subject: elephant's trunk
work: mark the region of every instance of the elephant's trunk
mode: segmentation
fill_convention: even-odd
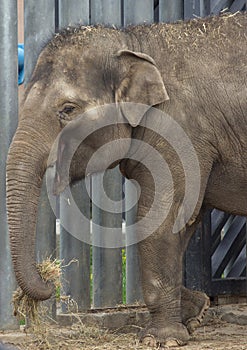
[[[19,285],[27,295],[37,300],[44,300],[49,298],[53,291],[53,285],[44,282],[37,271],[35,255],[35,239],[37,216],[37,211],[42,181],[46,168],[46,164],[49,151],[48,133],[42,135],[31,125],[24,122],[19,126],[9,151],[7,163],[7,203],[8,221],[10,236],[10,242],[13,264],[17,281]]]

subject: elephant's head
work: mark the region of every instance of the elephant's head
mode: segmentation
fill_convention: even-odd
[[[152,58],[145,54],[121,49],[126,46],[120,43],[120,39],[113,38],[117,31],[99,28],[98,29],[86,28],[58,35],[44,48],[39,57],[30,82],[26,89],[25,97],[20,110],[20,118],[19,125],[10,148],[7,163],[7,205],[12,257],[17,280],[19,284],[26,293],[34,299],[43,300],[50,297],[53,287],[42,280],[36,268],[35,259],[35,233],[37,217],[37,208],[43,176],[47,168],[47,162],[53,144],[59,134],[66,125],[71,123],[71,140],[79,119],[79,128],[97,123],[97,118],[104,118],[107,122],[107,113],[94,113],[89,110],[105,104],[124,102],[135,102],[153,106],[165,101],[168,97],[160,74]],[[131,114],[123,108],[117,115],[115,123],[100,130],[95,134],[90,135],[79,148],[76,157],[80,159],[80,168],[78,176],[75,163],[75,168],[72,172],[72,177],[82,177],[85,171],[88,158],[100,146],[114,139],[123,138],[131,138],[132,127],[138,125],[141,116],[137,114]],[[130,145],[126,142],[124,148],[119,142],[119,147],[111,151],[117,153],[117,158],[122,159],[126,154]],[[99,167],[96,171],[104,167],[104,158]],[[127,118],[128,123],[121,122]]]

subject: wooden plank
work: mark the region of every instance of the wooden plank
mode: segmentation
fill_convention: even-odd
[[[45,0],[41,2],[37,2],[36,0],[25,0],[24,5],[24,28],[25,60],[25,84],[27,84],[30,79],[39,54],[44,44],[51,36],[51,35],[55,30],[55,3],[49,0]],[[39,204],[38,220],[36,234],[36,250],[38,262],[48,257],[54,257],[56,248],[56,225],[55,216],[50,206],[50,205],[46,190],[45,178],[44,178]],[[54,301],[48,304],[52,311],[52,317],[56,317],[55,303]]]
[[[72,224],[79,235],[76,237],[65,229],[61,224],[60,229],[60,257],[66,266],[71,260],[76,259],[79,263],[74,263],[64,269],[62,283],[64,295],[70,295],[72,299],[76,301],[78,307],[78,311],[82,311],[90,308],[90,245],[84,242],[89,242],[90,228],[89,221],[82,222],[79,220],[75,220],[69,213],[68,204],[61,195],[60,202],[60,218],[67,228]],[[83,24],[85,25],[89,24],[89,0],[59,0],[59,28],[66,27],[70,25]],[[84,180],[76,183],[71,186],[71,192],[77,204],[80,211],[88,218],[90,218],[90,198],[86,188],[86,184]],[[67,312],[68,310],[65,304],[63,306],[63,312]]]
[[[124,0],[123,15],[124,13],[124,23],[123,21],[124,26],[133,24],[131,25],[142,23],[152,23],[154,19],[154,4],[153,0],[141,0],[143,1]]]
[[[117,304],[122,303],[122,248],[114,248],[114,238],[111,239],[111,242],[107,241],[105,228],[122,228],[122,213],[117,214],[100,209],[105,207],[105,199],[101,194],[101,175],[92,175],[92,216],[93,224],[92,228],[93,238],[93,307],[105,307],[116,306]],[[106,194],[111,200],[116,201],[122,200],[122,177],[118,169],[111,170],[108,170],[104,178],[104,190]]]
[[[89,0],[59,0],[59,21],[58,19],[59,28],[62,28],[67,26],[80,24],[87,25],[89,24]]]
[[[184,15],[184,1],[182,0],[172,0],[174,1],[166,0],[160,0],[159,5],[159,21],[162,22],[169,22],[169,23],[177,21],[183,19]]]
[[[62,280],[62,293],[70,297],[77,303],[78,311],[83,311],[90,308],[90,245],[88,244],[90,241],[90,198],[87,192],[85,181],[81,181],[71,185],[71,191],[73,198],[77,205],[80,211],[88,220],[81,222],[78,217],[74,217],[69,211],[70,202],[61,195],[60,198],[60,217],[61,221],[60,244],[60,257],[63,262],[63,265],[70,265],[63,269]],[[72,311],[63,303],[62,308],[63,312]],[[65,225],[66,229],[73,226],[73,231],[67,231],[62,225]],[[74,260],[78,261],[74,263],[69,263]],[[76,231],[76,236],[72,233]]]
[[[1,0],[0,5],[0,48],[0,61],[2,66],[0,84],[0,131],[1,129],[0,146],[1,151],[0,154],[0,282],[0,330],[18,328],[18,323],[13,316],[11,301],[13,292],[16,286],[12,265],[9,242],[8,231],[6,208],[6,170],[6,160],[9,146],[17,125],[18,115],[18,99],[17,76],[17,0]]]
[[[97,24],[114,25],[121,26],[121,0],[91,0],[91,24]]]

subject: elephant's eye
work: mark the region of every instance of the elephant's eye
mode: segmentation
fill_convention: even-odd
[[[63,108],[63,109],[58,112],[58,116],[61,124],[62,123],[63,124],[71,120],[70,114],[76,109],[76,107],[72,105],[68,105]]]
[[[75,109],[75,106],[71,106],[73,105],[69,106],[66,106],[62,111],[62,113],[69,114]]]

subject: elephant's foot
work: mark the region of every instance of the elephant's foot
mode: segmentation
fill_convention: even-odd
[[[155,326],[152,323],[144,329],[141,333],[140,337],[140,341],[143,345],[148,346],[153,348],[166,349],[185,345],[189,341],[189,336],[188,332],[186,328],[183,324],[177,323],[170,326],[161,327]]]
[[[200,326],[205,314],[208,309],[210,305],[210,300],[206,294],[202,292],[198,291],[193,291],[186,288],[182,287],[181,299],[182,319],[183,324],[187,327],[189,334],[191,334]]]

